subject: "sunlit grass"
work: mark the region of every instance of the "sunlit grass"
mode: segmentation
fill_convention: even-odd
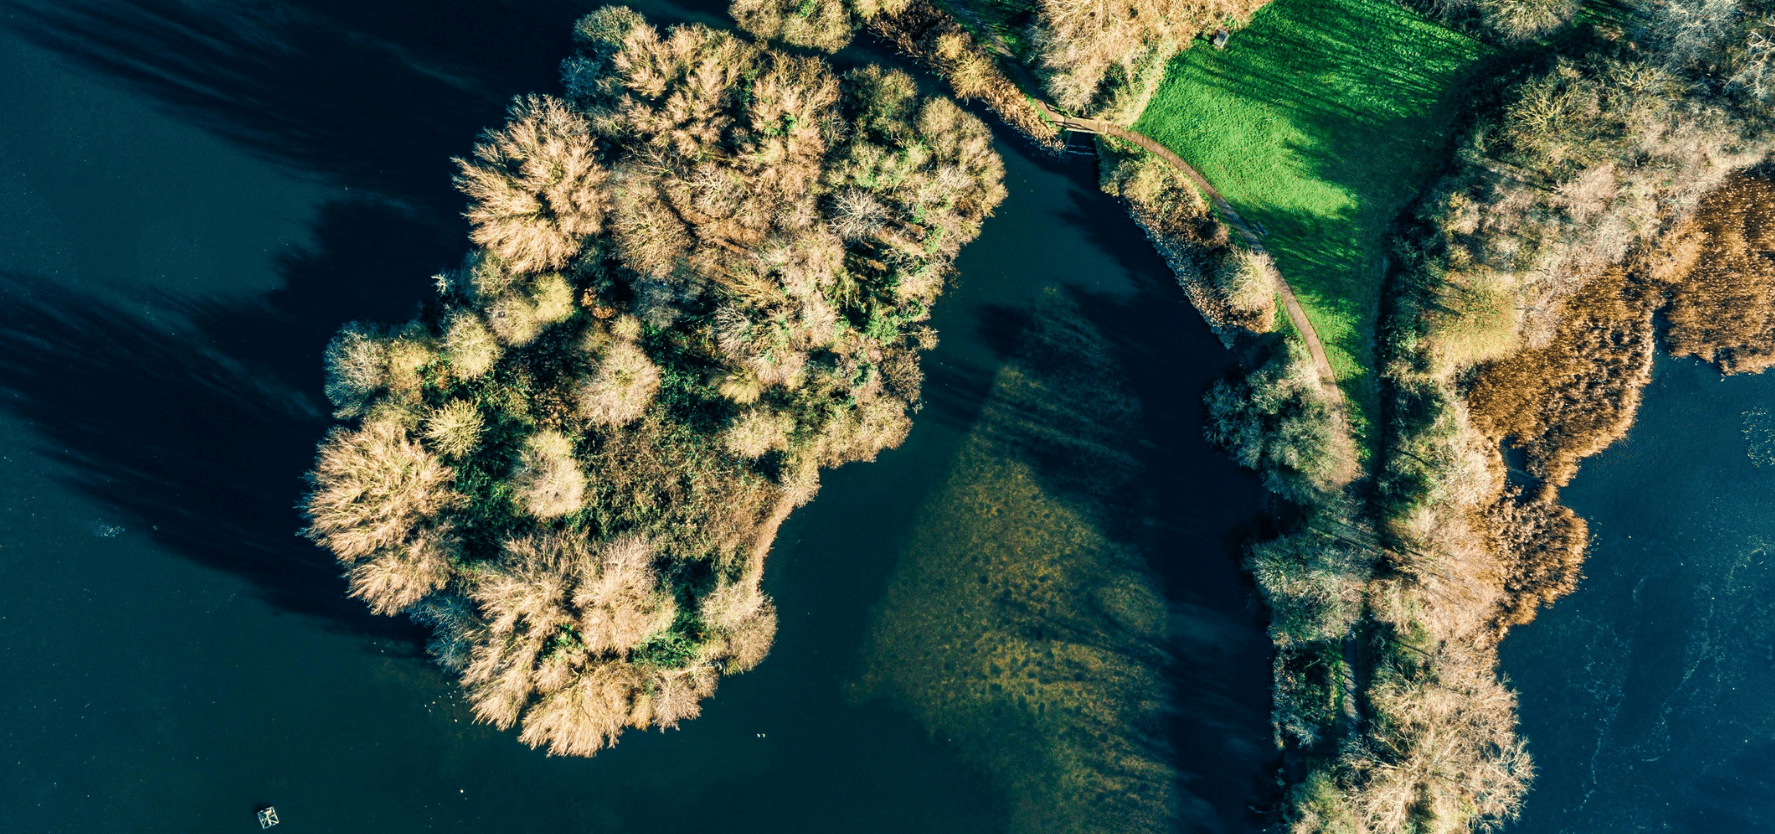
[[[1378,400],[1373,371],[1373,345],[1382,275],[1382,240],[1390,221],[1427,181],[1445,151],[1449,132],[1462,104],[1460,90],[1473,67],[1496,51],[1385,0],[1279,0],[1264,9],[1219,52],[1201,41],[1174,60],[1158,93],[1134,128],[1173,148],[1202,172],[1241,214],[1268,233],[1265,241],[1324,343],[1332,366],[1356,407],[1352,422],[1369,440]]]

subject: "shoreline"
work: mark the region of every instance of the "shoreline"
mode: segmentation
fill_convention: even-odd
[[[1435,448],[1422,448],[1423,438],[1393,425],[1383,431],[1373,484],[1367,483],[1354,443],[1332,448],[1346,476],[1317,482],[1304,471],[1271,473],[1272,492],[1306,515],[1300,531],[1276,541],[1326,536],[1314,528],[1350,528],[1359,534],[1329,546],[1349,552],[1329,563],[1298,555],[1273,562],[1274,542],[1257,545],[1253,564],[1273,618],[1291,617],[1284,587],[1267,588],[1263,572],[1266,558],[1285,572],[1342,571],[1362,601],[1355,615],[1318,605],[1323,628],[1351,617],[1328,662],[1320,651],[1276,637],[1276,729],[1293,795],[1279,815],[1300,830],[1388,828],[1414,806],[1456,825],[1515,816],[1534,771],[1516,729],[1515,697],[1498,680],[1496,646],[1511,626],[1522,624],[1576,586],[1589,538],[1585,522],[1557,499],[1581,462],[1630,432],[1657,349],[1717,358],[1702,339],[1674,345],[1654,324],[1678,305],[1679,286],[1697,267],[1696,223],[1676,209],[1674,230],[1642,239],[1637,249],[1569,289],[1539,296],[1540,313],[1524,321],[1529,347],[1486,348],[1458,374],[1449,371],[1448,336],[1400,340],[1400,334],[1438,325],[1410,263],[1388,270],[1386,292],[1402,297],[1381,312],[1381,387],[1387,422],[1426,406]],[[1229,347],[1269,330],[1230,325],[1224,291],[1167,240],[1162,214],[1124,193],[1129,212],[1174,270],[1184,293]],[[1422,733],[1464,733],[1468,759],[1443,781],[1395,783],[1393,755],[1378,749],[1370,709],[1394,724],[1400,715],[1420,715],[1392,743],[1412,748]],[[1415,207],[1422,213],[1449,180],[1523,173],[1477,154],[1457,152]],[[1429,493],[1445,495],[1402,514],[1398,499],[1400,462],[1429,471]],[[1065,118],[1025,91],[1029,107],[1042,112],[1044,127],[1081,128],[1126,139],[1111,124]],[[1333,711],[1299,724],[1296,702],[1328,691]],[[1527,454],[1531,484],[1512,478],[1504,447],[1514,445]],[[1349,437],[1338,396],[1323,413],[1332,436]],[[1263,244],[1225,207],[1220,217],[1261,254]],[[1320,348],[1310,356],[1321,386],[1337,390]],[[1431,376],[1418,380],[1387,362],[1428,363]],[[1741,350],[1758,369],[1772,362],[1773,347]],[[1106,190],[1117,191],[1105,142],[1098,140]],[[1275,281],[1291,320],[1303,317],[1279,274]],[[1412,239],[1411,219],[1402,214],[1390,234]],[[1196,175],[1188,177],[1219,206],[1218,193]],[[1743,181],[1739,177],[1715,190],[1703,181],[1700,190],[1715,196]],[[1295,676],[1324,665],[1321,684]],[[1735,354],[1729,348],[1715,365],[1730,373]],[[1336,739],[1356,744],[1355,752],[1336,753]],[[1265,466],[1233,446],[1242,463]],[[1318,345],[1310,328],[1302,333],[1310,349]],[[1448,708],[1431,706],[1437,698],[1452,698]],[[1191,211],[1176,200],[1171,211]]]

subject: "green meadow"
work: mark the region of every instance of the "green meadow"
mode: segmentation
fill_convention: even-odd
[[[1383,267],[1382,240],[1392,219],[1422,188],[1446,152],[1450,130],[1463,105],[1462,91],[1476,66],[1498,51],[1386,0],[1278,0],[1263,9],[1219,51],[1201,40],[1174,59],[1156,96],[1134,127],[1176,151],[1200,170],[1244,217],[1261,225],[1265,241],[1321,337],[1332,364],[1356,409],[1351,419],[1368,443],[1379,399],[1374,378],[1374,339]]]

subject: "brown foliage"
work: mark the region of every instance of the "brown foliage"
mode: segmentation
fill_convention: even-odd
[[[848,45],[854,34],[855,21],[851,10],[843,0],[734,0],[729,9],[730,14],[742,28],[760,38],[779,40],[790,44],[834,52]]]
[[[1378,671],[1368,694],[1377,716],[1369,735],[1346,746],[1340,763],[1355,786],[1353,807],[1365,830],[1377,834],[1458,834],[1476,829],[1495,830],[1499,823],[1516,815],[1534,770],[1523,742],[1515,733],[1516,697],[1495,678],[1496,656],[1491,650],[1462,647],[1432,654],[1407,664],[1389,663]]]
[[[367,601],[376,613],[391,614],[404,610],[449,582],[458,545],[450,522],[439,517],[461,501],[450,488],[454,473],[409,437],[406,428],[397,418],[370,418],[357,430],[334,429],[323,444],[311,481],[314,487],[303,503],[311,524],[303,533],[332,552],[349,570],[351,594]]]
[[[647,726],[646,717],[636,715],[634,700],[648,679],[645,671],[626,661],[632,651],[669,626],[678,611],[670,596],[660,591],[651,563],[651,547],[632,536],[596,545],[575,534],[540,534],[508,542],[500,565],[476,574],[469,592],[480,613],[463,678],[478,717],[504,729],[523,718],[522,740],[535,746],[548,745],[553,753],[585,756],[610,743],[625,725]]]
[[[529,437],[517,469],[511,480],[513,491],[520,505],[537,518],[556,518],[578,511],[585,505],[586,479],[573,455],[571,439],[557,431],[546,430]]]
[[[659,384],[659,370],[642,349],[630,342],[620,341],[611,346],[599,361],[593,374],[581,386],[578,392],[578,405],[581,414],[596,425],[622,425],[639,418],[651,403]]]
[[[1545,347],[1522,351],[1513,357],[1481,367],[1467,396],[1476,427],[1494,440],[1509,440],[1526,451],[1528,471],[1538,479],[1564,486],[1576,472],[1578,462],[1623,437],[1630,428],[1643,385],[1648,381],[1654,344],[1652,319],[1657,299],[1619,267],[1602,274],[1564,304],[1553,341]]]
[[[1530,622],[1539,608],[1547,606],[1577,587],[1588,539],[1586,523],[1571,510],[1557,502],[1557,495],[1550,490],[1538,490],[1532,494],[1512,487],[1484,512],[1484,528],[1495,551],[1502,555],[1505,572],[1501,582],[1504,594],[1495,623],[1500,630]]]
[[[1204,30],[1230,19],[1244,20],[1268,0],[1038,0],[1036,18],[1032,27],[1047,88],[1061,107],[1080,112],[1093,111],[1113,102],[1120,87],[1154,85],[1168,58]],[[1137,116],[1149,91],[1133,94],[1142,104],[1126,117]]]
[[[750,538],[775,496],[772,482],[751,468],[737,464],[726,456],[707,456],[702,445],[715,446],[713,439],[689,438],[683,430],[650,415],[605,439],[587,461],[593,502],[612,526],[645,525],[658,531],[662,547],[669,541],[675,550],[686,553],[709,554],[719,559],[736,559],[751,542]]]
[[[914,0],[900,13],[880,16],[872,21],[871,30],[901,50],[925,62],[950,83],[955,95],[962,99],[982,101],[1001,119],[1040,145],[1058,151],[1064,144],[1058,128],[1041,115],[1014,81],[999,64],[994,55],[948,14],[928,0]]]
[[[556,97],[531,95],[513,101],[504,130],[488,132],[475,148],[473,161],[458,159],[457,187],[473,200],[467,215],[473,227],[472,238],[520,271],[558,268],[579,251],[585,237],[599,232],[608,198],[602,186],[608,174],[597,160],[589,123]]]
[[[1318,783],[1311,815],[1326,820],[1348,810],[1369,831],[1457,831],[1494,827],[1515,813],[1531,772],[1514,728],[1513,699],[1495,678],[1497,638],[1576,585],[1586,540],[1585,523],[1556,499],[1582,460],[1627,432],[1651,367],[1655,311],[1671,296],[1672,346],[1746,368],[1758,365],[1769,333],[1766,274],[1754,262],[1763,209],[1725,195],[1701,199],[1734,173],[1764,156],[1770,145],[1689,73],[1700,52],[1675,60],[1679,37],[1600,48],[1582,60],[1561,59],[1507,91],[1495,119],[1481,120],[1462,152],[1461,165],[1422,203],[1420,237],[1403,241],[1412,280],[1404,281],[1388,332],[1393,361],[1382,369],[1398,406],[1384,484],[1388,529],[1399,543],[1394,573],[1370,584],[1369,604],[1393,632],[1376,639],[1389,652],[1369,692],[1374,714],[1367,739],[1347,746],[1334,793]],[[1481,4],[1529,29],[1547,29],[1571,13],[1569,2],[1500,0]],[[1534,488],[1506,487],[1503,442],[1523,448]],[[1653,13],[1719,11],[1730,6],[1699,1],[1662,4]],[[1706,41],[1724,30],[1697,24],[1681,37]]]
[[[775,611],[757,585],[776,526],[817,490],[819,466],[866,458],[904,438],[919,382],[915,354],[935,341],[922,326],[959,250],[1003,197],[1002,167],[985,126],[946,100],[923,97],[909,75],[866,67],[840,79],[824,61],[776,52],[702,25],[660,31],[620,6],[586,16],[575,29],[579,52],[562,69],[570,98],[521,97],[503,129],[486,134],[457,181],[470,198],[475,249],[459,269],[438,277],[441,300],[400,329],[349,325],[328,349],[328,396],[362,427],[336,430],[323,445],[307,504],[311,535],[347,565],[352,591],[381,613],[409,612],[434,628],[438,660],[460,672],[477,716],[557,754],[591,755],[628,727],[670,727],[695,716],[723,673],[745,671],[767,656],[776,628]]]
[[[357,430],[334,429],[323,444],[310,480],[315,486],[303,505],[312,522],[305,533],[349,564],[385,549],[400,547],[419,527],[459,500],[449,489],[454,473],[410,438],[405,427],[394,418],[369,419]]]
[[[1107,192],[1122,197],[1134,218],[1166,260],[1187,296],[1218,336],[1229,342],[1238,331],[1267,332],[1274,328],[1277,311],[1272,264],[1232,245],[1225,227],[1214,219],[1200,193],[1171,167],[1145,153],[1138,151],[1104,167],[1101,186]]]
[[[1671,301],[1666,313],[1670,326],[1665,338],[1668,348],[1677,355],[1694,355],[1718,365],[1725,373],[1759,372],[1775,364],[1775,183],[1761,176],[1740,176],[1703,202],[1695,222],[1699,256],[1685,275],[1672,276]]]

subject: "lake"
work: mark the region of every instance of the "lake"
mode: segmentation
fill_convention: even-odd
[[[1520,694],[1521,728],[1539,771],[1521,822],[1511,829],[1526,834],[1651,831],[1717,832],[1775,830],[1775,618],[1775,375],[1724,377],[1698,361],[1659,355],[1635,425],[1627,438],[1587,461],[1562,498],[1590,524],[1593,544],[1577,591],[1508,636],[1501,648],[1501,667]]]
[[[1077,824],[1080,808],[1129,808],[1189,830],[1254,831],[1253,806],[1274,802],[1267,642],[1239,549],[1264,520],[1260,485],[1203,442],[1201,394],[1229,361],[1122,208],[1097,190],[1093,160],[1044,158],[1001,130],[1010,196],[958,263],[958,277],[933,314],[942,344],[926,358],[926,404],[902,448],[825,475],[822,494],[784,525],[766,574],[782,623],[774,653],[755,671],[726,680],[701,717],[670,733],[633,733],[594,759],[553,759],[471,719],[451,680],[424,657],[422,630],[349,600],[332,558],[297,536],[302,477],[328,424],[320,351],[347,320],[402,321],[467,247],[450,164],[519,92],[554,91],[572,20],[592,6],[551,2],[221,2],[48,0],[0,5],[0,626],[0,831],[251,831],[255,809],[274,803],[291,831],[981,831]],[[1119,742],[1112,732],[1072,733],[1064,750],[1046,744],[1050,691],[1070,703],[1144,718],[1154,795],[1110,797],[1093,771]],[[998,656],[973,668],[941,652],[956,628],[988,650],[1007,640],[1025,647],[1023,691],[1006,691]],[[1117,659],[1139,686],[1077,674],[1055,661],[1078,646]],[[723,19],[723,8],[635,4],[658,21]],[[998,568],[963,595],[949,581],[989,557]],[[1089,362],[1052,348],[1055,332],[1085,340]],[[859,47],[840,61],[887,60]],[[1061,785],[1081,773],[1095,796]]]

